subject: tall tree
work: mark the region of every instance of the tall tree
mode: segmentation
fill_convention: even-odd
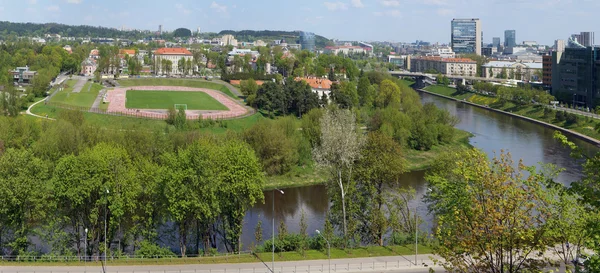
[[[354,114],[350,110],[335,109],[326,111],[321,119],[321,138],[320,145],[313,149],[313,155],[316,162],[321,166],[329,170],[331,177],[331,182],[329,187],[340,199],[334,199],[335,204],[339,200],[341,201],[342,218],[342,222],[344,237],[346,241],[349,239],[346,212],[346,194],[349,189],[349,185],[353,179],[353,170],[355,161],[359,158],[361,149],[363,142],[362,136],[358,131]]]

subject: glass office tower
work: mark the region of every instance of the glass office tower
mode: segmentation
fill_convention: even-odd
[[[451,23],[451,46],[454,52],[458,54],[474,54],[481,55],[482,34],[480,20],[478,19],[453,19]]]

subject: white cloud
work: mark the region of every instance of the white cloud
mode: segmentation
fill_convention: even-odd
[[[75,4],[79,4],[83,1],[81,0],[67,0],[67,3]]]
[[[222,13],[226,13],[227,11],[227,6],[225,5],[220,5],[214,1],[213,1],[210,7],[210,8],[214,9],[218,12]]]
[[[31,5],[35,5],[37,2],[37,0],[28,0],[28,3]]]
[[[390,7],[396,7],[400,6],[400,2],[397,0],[382,0],[381,3],[383,6]]]
[[[175,6],[178,11],[179,12],[183,13],[187,15],[187,14],[191,14],[191,10],[190,10],[186,8],[181,4],[177,3],[179,4],[176,4]]]
[[[56,12],[60,11],[60,8],[58,6],[54,5],[53,6],[49,6],[46,8],[47,10],[52,12]]]
[[[328,10],[334,11],[339,10],[347,10],[347,8],[348,8],[346,3],[341,2],[337,1],[339,2],[324,2],[324,4]]]
[[[449,5],[448,0],[425,0],[422,2],[428,5],[445,6]]]
[[[359,8],[363,8],[364,6],[364,4],[360,1],[362,0],[351,0],[351,3],[353,7]]]
[[[394,17],[401,17],[401,12],[398,10],[394,9],[394,10],[381,11],[377,12],[373,12],[373,15],[379,17],[387,16]]]
[[[451,9],[447,9],[442,8],[438,9],[437,9],[436,13],[439,15],[444,16],[454,15],[455,14],[455,10]]]

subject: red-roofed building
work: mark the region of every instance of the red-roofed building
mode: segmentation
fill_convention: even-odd
[[[327,94],[327,96],[329,96],[331,89],[331,85],[334,83],[330,80],[325,78],[309,77],[305,77],[303,78],[297,78],[294,80],[299,81],[303,81],[307,83],[311,86],[312,91],[318,94],[319,98],[320,98],[324,95],[322,94]]]
[[[431,57],[418,57],[410,59],[410,68],[411,72],[423,72],[435,70],[439,73],[446,75],[453,76],[476,76],[477,66],[476,61],[466,58],[453,58]]]
[[[135,50],[131,49],[132,50],[126,49],[120,49],[119,54],[125,56],[125,55],[129,55],[130,57],[135,55]]]
[[[193,54],[188,50],[184,48],[160,48],[154,52],[154,61],[156,65],[156,74],[164,74],[177,75],[182,73],[178,66],[179,61],[183,58],[187,62],[193,58]],[[166,60],[171,61],[171,71],[163,71],[162,65],[158,65],[164,61],[168,61]]]

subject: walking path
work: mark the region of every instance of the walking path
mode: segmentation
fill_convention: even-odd
[[[279,273],[322,273],[329,272],[342,273],[365,272],[429,272],[430,267],[438,272],[443,272],[443,267],[433,265],[432,255],[417,255],[418,265],[414,264],[414,257],[397,256],[362,258],[346,259],[295,261],[289,262],[276,262],[274,272]],[[270,273],[271,261],[252,263],[226,264],[171,265],[117,266],[112,266],[109,261],[106,267],[106,272],[130,273],[143,272],[149,273],[158,272],[164,273],[168,272],[189,273]],[[0,273],[59,273],[102,272],[102,267],[96,266],[46,266],[42,267],[28,266],[1,266]]]
[[[103,90],[100,90],[98,95],[90,109],[90,111],[98,111],[100,104],[101,104],[105,94],[106,94],[107,90],[105,89],[101,89]]]
[[[45,102],[46,99],[43,99],[36,102],[29,106],[27,110],[26,109],[26,114],[29,115],[40,118],[42,118],[51,120],[55,120],[55,119],[42,116],[38,115],[32,113],[31,110],[34,106],[42,102]]]
[[[83,88],[86,82],[87,82],[87,78],[83,77],[78,77],[77,76],[78,80],[74,86],[73,87],[73,93],[80,93],[82,88]]]

